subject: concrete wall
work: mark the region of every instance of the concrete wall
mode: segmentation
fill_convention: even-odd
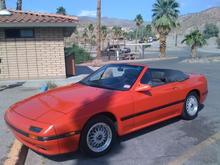
[[[20,38],[14,39],[5,39],[4,29],[0,29],[0,56],[1,60],[0,67],[1,72],[0,75],[0,80],[33,79],[56,78],[65,78],[65,66],[64,49],[64,45],[63,28],[35,28],[35,38],[21,39]]]

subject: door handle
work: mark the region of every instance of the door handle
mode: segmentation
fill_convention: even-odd
[[[178,90],[180,88],[176,87],[173,87],[173,90]]]

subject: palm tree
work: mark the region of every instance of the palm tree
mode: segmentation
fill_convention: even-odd
[[[122,35],[122,27],[116,26],[115,25],[112,29],[113,35],[115,40],[116,38],[117,41],[118,46],[119,44],[119,40]]]
[[[143,22],[143,18],[141,14],[138,14],[134,20],[136,24],[137,28],[136,33],[136,45],[137,43],[139,30],[144,21]],[[137,46],[135,46],[135,51],[137,51]]]
[[[205,45],[207,43],[205,38],[202,33],[198,30],[195,30],[189,34],[185,36],[184,41],[183,39],[182,43],[186,43],[187,45],[191,47],[191,57],[193,58],[197,58],[197,47],[201,47]]]
[[[63,6],[59,6],[61,7],[58,7],[56,12],[57,14],[66,15],[67,13],[66,14],[66,10]]]
[[[6,5],[5,0],[0,0],[0,10],[6,9]]]
[[[95,28],[93,24],[89,24],[87,28],[89,33],[90,47],[91,45],[90,50],[91,51],[92,50],[92,46],[93,36],[94,30]]]
[[[22,0],[17,0],[17,3],[16,10],[22,10]]]
[[[84,28],[84,30],[82,34],[82,37],[84,41],[84,49],[86,46],[87,42],[89,35],[88,37],[88,32],[87,28]]]
[[[97,41],[96,40],[97,44],[96,42],[97,46],[97,58],[98,60],[101,56],[101,0],[97,0],[97,35],[96,39]]]
[[[178,11],[179,5],[179,3],[175,0],[156,0],[156,3],[154,3],[152,11],[153,11],[152,20],[154,21],[152,21],[155,28],[159,34],[160,36],[160,57],[165,57],[166,55],[166,40],[167,36],[173,27],[174,28],[178,26],[177,20],[179,15],[179,9]]]
[[[102,45],[102,50],[104,47],[104,43],[107,37],[108,33],[108,31],[107,26],[101,26],[101,31]]]
[[[124,31],[123,30],[122,34],[124,42],[124,46],[126,46],[126,41],[128,37],[128,32]]]

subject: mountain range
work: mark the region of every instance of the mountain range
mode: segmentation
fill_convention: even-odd
[[[208,23],[213,23],[217,25],[220,29],[220,7],[215,7],[196,13],[192,13],[184,15],[181,15],[179,18],[179,22],[181,26],[180,26],[179,30],[184,33],[191,31],[194,28],[203,29],[204,25]],[[102,20],[102,24],[107,26],[110,27],[115,26],[119,26],[127,28],[135,28],[135,24],[133,20],[129,20],[123,19],[113,18],[103,17]],[[92,23],[95,24],[96,22],[96,18],[92,17],[79,17],[80,21],[80,25],[84,25]]]

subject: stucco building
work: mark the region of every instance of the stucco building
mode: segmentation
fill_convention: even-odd
[[[62,78],[66,77],[65,65],[64,46],[64,37],[67,37],[71,35],[78,21],[78,17],[67,16],[52,14],[47,14],[37,13],[18,11],[0,11],[0,80],[35,79]]]

